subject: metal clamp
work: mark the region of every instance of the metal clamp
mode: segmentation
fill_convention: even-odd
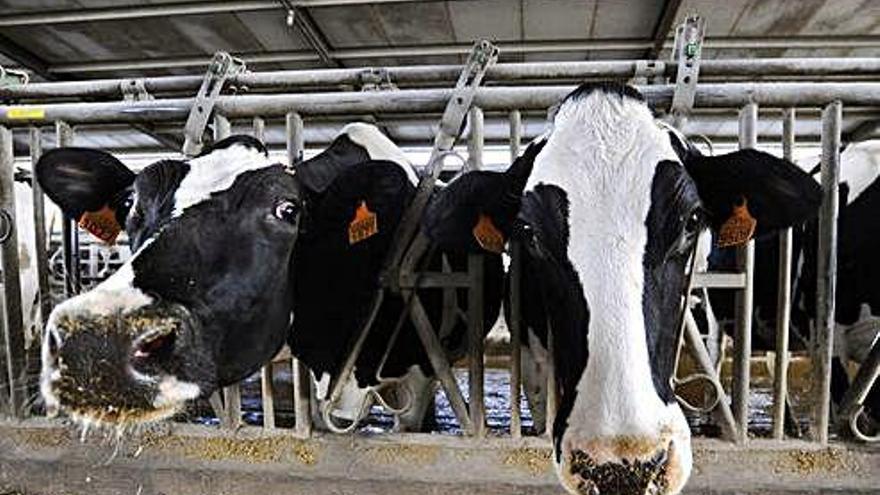
[[[690,16],[676,30],[675,45],[672,55],[673,61],[677,62],[677,68],[676,83],[670,110],[671,116],[671,123],[676,127],[681,128],[694,105],[695,97],[700,65],[703,42],[706,26],[706,22],[704,18],[697,16]]]
[[[119,82],[119,88],[124,101],[141,101],[152,100],[153,96],[148,93],[143,79],[127,79]]]
[[[633,79],[633,84],[650,84],[648,83],[660,84],[665,81],[666,63],[658,60],[638,60],[636,63]]]
[[[370,91],[395,90],[399,88],[392,81],[390,73],[386,68],[368,68],[359,73],[358,77],[360,84],[360,90],[365,92]]]
[[[185,139],[182,151],[185,155],[193,156],[201,152],[203,135],[211,116],[216,100],[220,93],[227,78],[245,71],[246,67],[242,59],[236,58],[225,52],[215,53],[191,108],[184,130]]]
[[[864,413],[864,404],[870,392],[880,378],[880,338],[876,338],[870,352],[858,371],[842,401],[840,419],[855,437],[864,442],[880,442],[880,431],[871,436],[861,431],[860,420]]]
[[[24,85],[28,84],[29,80],[29,73],[19,70],[11,69],[0,66],[0,88],[10,87]]]
[[[13,231],[13,223],[14,221],[11,214],[5,209],[0,209],[0,244],[4,243],[10,238]]]

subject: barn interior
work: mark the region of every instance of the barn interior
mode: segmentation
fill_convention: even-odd
[[[255,116],[240,108],[231,118],[204,119],[197,135],[207,144],[228,134],[259,134],[275,160],[286,162],[296,149],[308,160],[330,145],[346,124],[358,121],[375,124],[421,169],[428,166],[446,100],[479,40],[489,40],[499,51],[479,85],[488,91],[510,89],[522,110],[497,102],[464,117],[453,149],[464,158],[445,160],[447,169],[470,167],[502,171],[527,144],[548,130],[548,102],[584,81],[614,80],[633,83],[645,92],[658,118],[673,120],[704,152],[721,153],[749,145],[791,159],[807,171],[832,162],[843,168],[839,153],[851,145],[873,141],[874,164],[880,169],[880,0],[0,0],[0,128],[9,128],[12,154],[2,165],[29,179],[33,151],[71,145],[109,150],[135,171],[160,159],[182,157],[192,134],[184,124],[204,82],[224,71],[218,97],[231,110],[237,97],[265,98],[264,109],[278,96],[305,108],[296,122],[283,110]],[[125,446],[108,433],[91,439],[45,418],[37,403],[35,417],[6,419],[0,406],[0,446],[12,446],[0,455],[0,495],[75,493],[251,493],[255,490],[313,493],[562,493],[553,472],[547,439],[520,392],[511,400],[511,337],[503,318],[498,319],[477,370],[468,358],[456,363],[454,378],[468,400],[470,373],[485,374],[481,435],[463,428],[452,401],[438,387],[434,435],[389,434],[397,427],[394,415],[376,404],[351,441],[302,426],[296,415],[309,409],[305,372],[286,350],[261,372],[225,392],[225,404],[199,400],[173,423],[136,433],[147,440]],[[876,424],[865,427],[875,435],[837,433],[837,411],[816,412],[829,394],[816,381],[815,343],[782,354],[733,348],[736,342],[716,336],[712,377],[732,399],[707,389],[701,356],[684,358],[682,368],[698,377],[681,389],[697,407],[686,413],[697,443],[697,473],[685,493],[877,493],[880,475]],[[42,214],[45,282],[30,298],[54,305],[103,281],[132,255],[124,232],[114,247],[99,242],[46,201]],[[740,273],[709,274],[695,283],[753,293],[754,266],[746,264]],[[698,30],[698,72],[685,83],[680,78],[688,69],[676,31]],[[54,116],[96,111],[103,103],[114,118],[84,117],[70,126]],[[392,104],[395,92],[422,91],[433,103]],[[717,410],[726,400],[734,410],[734,433],[727,432]],[[792,417],[781,417],[775,404],[790,393]],[[6,301],[0,343],[12,342]],[[680,94],[691,98],[679,120],[672,107]],[[845,99],[838,123],[829,116],[829,104]],[[870,365],[850,364],[850,378],[869,374]],[[837,130],[837,159],[828,158],[829,137]],[[783,325],[759,329],[772,342]],[[880,341],[866,337],[862,358]],[[763,98],[782,103],[740,104]],[[45,107],[48,117],[27,112]],[[29,332],[39,336],[39,317]],[[13,368],[0,374],[0,388]],[[460,486],[448,473],[461,472]],[[779,386],[780,368],[789,382]]]

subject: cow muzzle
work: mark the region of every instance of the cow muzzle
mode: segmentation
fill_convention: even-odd
[[[172,415],[181,409],[185,402],[200,395],[200,387],[180,377],[186,365],[181,358],[187,350],[185,344],[194,329],[193,319],[187,310],[178,305],[154,304],[130,312],[97,315],[84,311],[61,311],[51,317],[45,333],[42,355],[41,391],[49,413],[62,411],[83,422],[102,424],[116,424],[135,423],[161,419]]]
[[[620,436],[583,442],[569,443],[569,447],[563,449],[558,469],[562,483],[570,493],[582,495],[655,495],[679,493],[689,474],[690,459],[689,451],[684,460],[681,450],[674,440],[660,440],[645,438]]]

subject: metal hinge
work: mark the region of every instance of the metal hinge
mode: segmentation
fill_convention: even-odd
[[[392,80],[389,71],[383,68],[369,68],[359,73],[360,91],[371,91],[394,90],[398,89]]]
[[[183,153],[188,156],[193,156],[201,152],[203,135],[211,116],[215,102],[220,93],[227,78],[245,71],[246,67],[244,62],[240,59],[236,58],[225,52],[216,52],[213,58],[194,101],[184,128],[184,138]]]
[[[706,25],[706,20],[698,16],[690,16],[676,29],[675,45],[672,54],[673,61],[677,63],[676,85],[670,110],[671,118],[671,124],[677,128],[681,128],[693,108],[699,72],[702,48]]]

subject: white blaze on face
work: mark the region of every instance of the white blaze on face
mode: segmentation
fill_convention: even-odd
[[[646,219],[651,205],[652,184],[657,164],[663,160],[678,161],[666,132],[657,127],[646,104],[630,99],[595,91],[582,99],[564,103],[555,119],[553,131],[543,151],[538,155],[527,189],[539,184],[556,185],[565,192],[570,203],[569,216],[570,237],[568,256],[578,275],[590,313],[588,336],[589,360],[577,386],[577,395],[563,438],[563,463],[568,449],[589,449],[596,463],[619,461],[619,452],[612,446],[621,439],[643,439],[656,442],[658,449],[672,439],[676,439],[676,452],[681,469],[690,470],[689,430],[678,404],[668,405],[658,397],[653,384],[643,309],[644,273],[643,263],[647,241]]]

